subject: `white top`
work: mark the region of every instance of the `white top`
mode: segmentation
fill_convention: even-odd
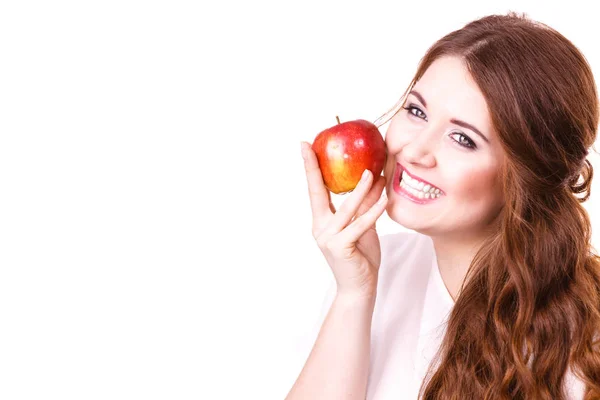
[[[431,238],[416,232],[408,231],[380,237],[382,256],[378,284],[378,292],[372,321],[371,358],[366,400],[417,399],[419,389],[427,371],[428,367],[439,347],[446,330],[447,321],[454,302],[444,283],[438,268],[435,252]],[[583,398],[583,384],[568,371],[567,382],[569,400],[578,400]],[[317,329],[313,336],[315,339],[335,296],[335,282],[332,282],[324,301]]]

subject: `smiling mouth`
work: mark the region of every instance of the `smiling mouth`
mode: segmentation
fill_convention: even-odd
[[[445,195],[443,191],[435,186],[426,181],[421,180],[412,176],[404,170],[404,168],[399,164],[397,164],[394,178],[393,187],[394,191],[400,195],[416,203],[421,204],[429,203]]]

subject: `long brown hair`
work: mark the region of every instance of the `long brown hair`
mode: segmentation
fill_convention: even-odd
[[[423,399],[566,399],[565,378],[569,368],[586,386],[585,400],[600,399],[600,257],[591,244],[591,225],[589,215],[581,203],[589,198],[594,168],[586,158],[596,139],[599,119],[599,107],[596,83],[586,59],[570,41],[549,26],[529,19],[525,14],[511,12],[506,15],[491,15],[472,22],[437,41],[421,60],[416,74],[399,104],[433,61],[442,56],[458,56],[462,58],[487,101],[493,124],[506,155],[501,173],[504,187],[505,205],[490,236],[473,259],[455,305],[450,315],[444,339],[418,395]],[[381,121],[398,111],[397,104]]]

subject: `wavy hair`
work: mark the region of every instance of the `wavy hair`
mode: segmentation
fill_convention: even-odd
[[[599,106],[596,84],[587,60],[569,40],[547,25],[531,20],[524,14],[510,12],[505,15],[490,15],[474,21],[440,39],[427,52],[420,62],[415,76],[399,103],[375,123],[378,127],[396,113],[410,90],[434,61],[443,56],[460,56],[486,99],[493,124],[506,155],[501,173],[506,204],[494,223],[492,232],[472,261],[449,319],[445,335],[420,390],[419,399],[566,399],[565,380],[568,369],[586,385],[584,400],[600,399],[600,257],[591,243],[591,225],[588,213],[581,204],[590,197],[593,168],[586,155],[596,140],[599,118]]]

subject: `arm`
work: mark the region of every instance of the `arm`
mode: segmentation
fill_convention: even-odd
[[[335,399],[344,400],[365,399],[370,359],[370,344],[372,319],[375,302],[375,296],[355,296],[337,294],[321,328],[311,352],[300,374],[285,400],[324,399],[330,400]]]

